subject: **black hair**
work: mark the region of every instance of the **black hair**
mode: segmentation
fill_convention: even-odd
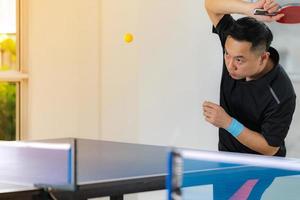
[[[239,19],[231,26],[227,32],[227,36],[231,36],[234,39],[240,41],[246,41],[251,43],[252,45],[251,50],[255,50],[268,51],[269,48],[273,39],[273,35],[270,29],[263,23],[251,17],[244,17]]]

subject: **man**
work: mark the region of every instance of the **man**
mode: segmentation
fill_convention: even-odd
[[[279,19],[284,16],[281,14],[274,16],[254,16],[252,11],[256,8],[262,8],[270,13],[275,12],[278,8],[278,4],[273,0],[259,0],[253,3],[240,0],[205,0],[205,6],[208,14],[213,24],[213,32],[219,35],[224,55],[223,69],[220,92],[220,106],[214,103],[207,101],[203,103],[203,114],[208,122],[219,128],[219,151],[225,151],[268,155],[283,156],[287,155],[284,140],[288,132],[289,128],[295,108],[295,104],[296,96],[291,82],[279,62],[279,56],[277,51],[270,46],[273,36],[270,30],[263,22],[271,22]],[[242,14],[248,16],[237,20],[233,19],[230,14]]]

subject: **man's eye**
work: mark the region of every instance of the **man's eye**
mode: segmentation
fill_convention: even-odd
[[[238,63],[242,63],[243,62],[242,59],[236,59],[237,64]]]

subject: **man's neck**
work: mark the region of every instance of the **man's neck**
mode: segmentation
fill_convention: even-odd
[[[251,77],[246,77],[246,81],[256,80],[262,77],[269,72],[274,68],[274,62],[270,59],[269,59],[266,65],[262,71],[260,73],[255,75]]]

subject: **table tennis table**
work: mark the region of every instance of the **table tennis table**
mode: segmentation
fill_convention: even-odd
[[[49,191],[39,187],[17,184],[8,183],[0,179],[0,199],[53,199],[53,195],[57,199],[84,199],[109,196],[111,200],[122,200],[124,195],[126,194],[165,189],[166,187],[167,168],[169,147],[161,146],[138,144],[98,140],[67,138],[62,139],[55,139],[38,141],[36,142],[59,143],[68,143],[76,141],[76,182],[75,180],[76,188],[74,191],[66,190],[55,190]],[[197,179],[193,178],[190,183],[202,186],[209,185],[214,185],[214,188],[221,184],[227,184],[226,179],[237,178],[244,174],[246,178],[256,178],[263,174],[268,174],[273,178],[284,176],[292,176],[299,173],[294,171],[287,173],[280,170],[275,173],[269,173],[269,169],[264,169],[257,173],[257,169],[250,166],[232,166],[232,164],[222,164],[205,162],[200,165],[193,165],[188,169],[192,172],[201,168],[210,171],[216,171],[213,175],[206,173],[201,173]],[[214,194],[212,199],[223,199],[218,197]],[[53,176],[55,172],[46,175]],[[47,162],[47,158],[44,158],[43,162]]]
[[[147,191],[165,189],[167,147],[117,142],[85,139],[76,139],[76,140],[77,179],[75,191],[66,191],[54,190],[52,192],[57,199],[84,199],[109,196],[111,200],[121,200],[125,194]],[[0,199],[51,199],[45,190],[31,186],[25,186],[7,183],[3,183],[0,176]],[[59,143],[68,143],[76,138],[64,138],[62,139],[43,140],[40,142]],[[47,162],[47,157],[44,161]]]

